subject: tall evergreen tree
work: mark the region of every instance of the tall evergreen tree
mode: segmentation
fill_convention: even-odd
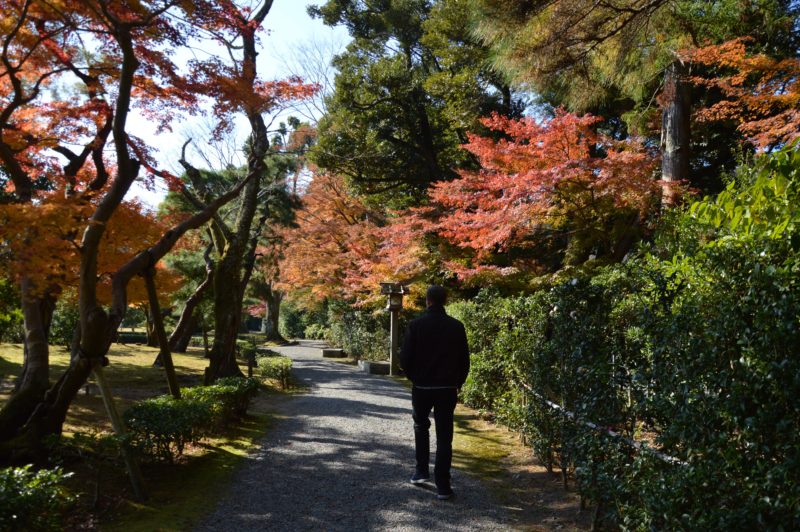
[[[338,72],[334,91],[327,101],[327,114],[319,123],[319,138],[311,157],[322,168],[345,176],[358,193],[378,195],[374,200],[394,206],[404,206],[418,202],[430,183],[455,178],[457,168],[474,165],[475,161],[460,145],[467,141],[466,132],[478,127],[478,118],[493,111],[506,115],[518,114],[519,110],[506,83],[486,67],[487,49],[473,38],[463,23],[467,15],[464,3],[451,0],[368,0],[361,2],[332,0],[309,11],[329,25],[345,24],[354,39],[347,49],[333,60]]]

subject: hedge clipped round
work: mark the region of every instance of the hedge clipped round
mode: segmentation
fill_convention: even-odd
[[[34,471],[30,466],[0,469],[0,531],[57,531],[63,529],[62,516],[74,503],[76,499],[63,487],[63,481],[70,476],[59,468]]]
[[[193,387],[182,390],[183,399],[204,402],[210,409],[213,423],[218,426],[223,426],[231,421],[241,419],[246,413],[251,399],[257,392],[259,384],[256,379],[233,377],[218,379],[214,385]]]

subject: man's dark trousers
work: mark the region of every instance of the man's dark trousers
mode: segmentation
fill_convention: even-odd
[[[427,389],[422,389],[415,386],[412,390],[412,412],[415,433],[417,473],[429,473],[430,447],[429,431],[430,425],[429,415],[433,408],[436,432],[436,453],[434,475],[436,486],[443,488],[450,488],[450,471],[452,459],[452,448],[454,411],[457,400],[457,389],[453,388]]]

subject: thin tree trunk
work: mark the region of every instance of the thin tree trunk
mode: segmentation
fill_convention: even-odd
[[[149,347],[158,347],[158,339],[156,335],[155,323],[152,308],[148,305],[141,305],[141,308],[146,318],[145,326],[146,338],[146,345]]]
[[[198,319],[193,313],[188,320],[188,325],[184,327],[183,333],[179,337],[175,338],[175,332],[170,338],[170,342],[173,342],[174,337],[174,346],[171,346],[171,351],[177,353],[185,353],[190,343],[191,339],[197,328]]]
[[[284,340],[279,331],[279,324],[280,306],[282,301],[283,295],[280,291],[273,289],[269,286],[265,298],[265,315],[262,324],[262,330],[266,335],[266,340],[279,341]]]
[[[198,286],[193,294],[187,299],[178,322],[174,330],[169,339],[169,348],[175,352],[185,352],[188,345],[192,330],[196,324],[196,320],[194,317],[194,311],[213,282],[213,263],[210,258],[211,246],[208,246],[204,253],[204,257],[206,264],[206,275],[202,283]]]
[[[675,187],[678,183],[687,181],[689,177],[691,92],[689,83],[687,79],[688,71],[686,65],[677,59],[666,69],[662,99],[663,110],[662,119],[661,144],[663,193],[662,200],[664,205],[672,205],[675,201]]]
[[[261,111],[256,105],[245,109],[251,130],[247,167],[252,180],[247,183],[242,199],[235,232],[227,229],[225,252],[218,265],[214,280],[215,304],[215,336],[210,355],[210,363],[205,375],[205,381],[208,385],[221,377],[234,376],[244,376],[237,363],[235,345],[241,319],[242,294],[243,268],[254,219],[258,205],[258,194],[266,169],[265,158],[269,149],[268,131]],[[273,1],[265,1],[251,19],[251,24],[242,29],[242,84],[247,90],[256,91],[257,75],[256,30],[270,11]]]
[[[20,281],[21,303],[25,329],[23,366],[21,374],[16,383],[14,393],[0,410],[0,433],[11,437],[29,419],[36,407],[43,398],[49,386],[49,348],[47,339],[49,323],[55,306],[46,302],[47,297],[41,297],[35,294],[35,288],[30,280],[26,277]]]

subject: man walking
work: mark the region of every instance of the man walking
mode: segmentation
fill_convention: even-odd
[[[412,383],[412,414],[414,422],[416,453],[416,470],[411,480],[415,485],[430,481],[429,466],[430,445],[429,432],[430,425],[429,416],[432,409],[434,414],[436,437],[436,455],[434,473],[438,499],[445,500],[453,496],[450,481],[450,470],[452,457],[453,422],[458,390],[466,380],[469,370],[469,355],[466,334],[462,323],[446,314],[444,307],[448,293],[442,286],[429,286],[426,295],[427,313],[412,321],[408,327],[400,356],[401,365],[407,377]]]

